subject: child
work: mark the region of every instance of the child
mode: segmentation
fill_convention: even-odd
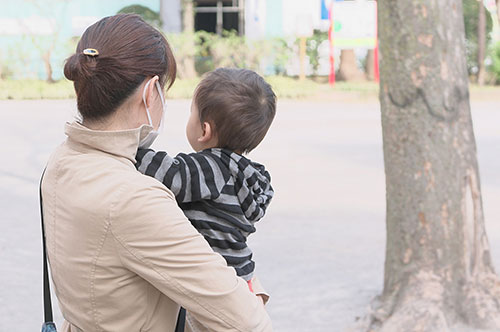
[[[170,157],[166,152],[138,149],[136,168],[142,173],[156,178],[173,192],[179,205],[194,227],[203,235],[215,252],[220,253],[237,274],[248,282],[252,291],[251,281],[255,266],[252,260],[252,252],[246,243],[248,235],[256,231],[254,223],[262,218],[273,196],[274,192],[270,184],[270,176],[263,166],[246,158],[243,154],[250,152],[261,142],[268,130],[275,115],[276,97],[269,84],[252,70],[220,68],[206,75],[197,87],[194,96],[186,132],[189,143],[196,152],[189,154],[179,154],[175,157]]]

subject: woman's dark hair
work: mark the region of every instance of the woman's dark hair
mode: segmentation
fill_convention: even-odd
[[[254,149],[262,140],[266,134],[274,118],[276,110],[276,96],[271,87],[263,78],[253,71],[245,69],[219,68],[207,75],[199,84],[194,94],[194,103],[198,110],[201,123],[208,122],[212,124],[218,141],[218,147],[226,148],[239,153],[247,153]]]
[[[67,59],[64,69],[64,76],[73,82],[77,97],[77,107],[83,118],[89,120],[99,120],[105,118],[116,110],[146,78],[158,75],[161,87],[169,87],[173,84],[176,74],[176,63],[172,52],[164,36],[157,30],[142,20],[139,15],[129,14],[121,14],[104,18],[87,28],[77,46],[76,53]],[[85,55],[84,50],[89,48],[98,50],[98,55]]]

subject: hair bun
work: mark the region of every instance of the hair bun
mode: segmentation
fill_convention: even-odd
[[[64,74],[67,79],[73,81],[78,81],[87,79],[91,77],[95,69],[96,65],[96,58],[87,56],[82,53],[76,53],[69,57],[66,61],[64,68]]]
[[[157,75],[160,79],[160,84],[163,88],[168,81],[171,85],[175,79],[176,73],[176,63],[167,41],[162,34],[135,14],[120,14],[103,18],[87,28],[81,37],[76,48],[76,53],[67,58],[64,68],[64,76],[69,80],[73,81],[77,99],[77,107],[84,120],[92,121],[104,119],[117,110],[124,101],[129,98],[145,79]]]

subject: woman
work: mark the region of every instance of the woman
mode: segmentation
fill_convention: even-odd
[[[180,305],[210,331],[271,331],[271,324],[260,299],[249,291],[247,284],[228,267],[222,257],[214,253],[177,207],[173,194],[155,179],[141,175],[134,166],[138,146],[147,147],[153,142],[161,126],[164,110],[163,87],[173,84],[176,72],[174,58],[167,42],[162,35],[135,15],[117,15],[100,20],[86,30],[77,46],[76,53],[68,59],[64,69],[65,76],[74,82],[81,121],[65,125],[67,140],[51,155],[42,184],[43,203],[48,255],[57,297],[65,319],[63,331],[139,331],[163,332],[174,330]]]

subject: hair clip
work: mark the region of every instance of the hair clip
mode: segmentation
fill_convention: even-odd
[[[99,54],[98,50],[91,48],[86,48],[88,49],[84,49],[83,52],[84,55],[88,55],[94,57],[98,55],[99,55]]]

